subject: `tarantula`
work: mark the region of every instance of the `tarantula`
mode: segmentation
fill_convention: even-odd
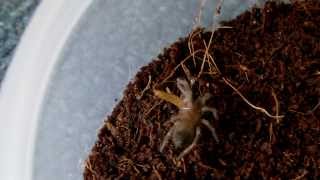
[[[218,114],[216,109],[205,105],[206,101],[212,96],[208,93],[203,96],[197,98],[193,101],[193,96],[191,88],[189,84],[186,80],[177,79],[177,86],[180,91],[182,96],[180,101],[182,101],[181,106],[177,115],[175,115],[170,119],[175,123],[169,130],[165,136],[163,141],[160,147],[160,152],[163,152],[163,150],[168,143],[171,137],[175,148],[181,148],[185,147],[178,157],[179,160],[185,155],[189,153],[196,144],[200,136],[201,132],[200,125],[203,124],[211,131],[212,135],[218,144],[219,140],[214,127],[212,127],[208,121],[202,118],[203,112],[212,112],[215,119],[218,119]]]

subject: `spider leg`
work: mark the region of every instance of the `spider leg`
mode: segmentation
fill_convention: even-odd
[[[210,99],[212,96],[210,93],[205,93],[201,98],[201,102],[204,106],[206,102],[206,101]]]
[[[164,139],[161,144],[160,148],[160,152],[162,152],[164,148],[168,143],[170,138],[172,135],[173,131],[175,127],[173,126],[172,126],[167,133],[164,138]]]
[[[177,86],[178,88],[181,92],[184,97],[187,101],[192,102],[192,92],[191,88],[189,84],[186,80],[182,79],[184,80],[178,78],[177,81]]]
[[[207,112],[205,111],[210,112],[211,112],[216,120],[220,119],[219,118],[217,109],[205,106],[203,107],[202,107],[201,111],[203,112]]]
[[[171,116],[170,120],[169,120],[165,122],[164,121],[164,125],[165,125],[169,123],[175,123],[179,118],[180,117],[176,115],[172,117]]]
[[[201,131],[200,127],[197,127],[196,130],[196,134],[194,139],[192,143],[187,147],[179,154],[178,159],[180,159],[184,156],[190,152],[197,143],[199,139],[201,132]]]
[[[219,143],[219,140],[214,127],[211,125],[210,124],[207,120],[203,119],[201,121],[202,125],[203,124],[210,130],[213,136],[217,143]]]

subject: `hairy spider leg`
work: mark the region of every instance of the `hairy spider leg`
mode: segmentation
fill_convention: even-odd
[[[174,127],[173,125],[169,130],[165,136],[165,137],[160,147],[160,152],[162,152],[165,146],[168,144],[169,140],[173,133]]]
[[[216,120],[220,119],[219,118],[217,109],[209,107],[205,107],[207,106],[203,107],[202,107],[201,111],[204,112],[211,112]]]
[[[191,88],[189,84],[186,80],[178,79],[177,80],[177,86],[178,88],[181,92],[184,98],[184,101],[191,102],[192,102],[192,92]]]
[[[210,130],[213,136],[217,143],[219,143],[219,140],[214,127],[210,125],[209,121],[208,121],[204,119],[202,119],[201,122],[203,124]]]
[[[192,143],[193,144],[191,144],[187,147],[179,154],[178,159],[180,159],[184,156],[190,152],[197,143],[199,139],[201,132],[201,131],[200,127],[197,127],[196,130],[196,134],[194,139]]]

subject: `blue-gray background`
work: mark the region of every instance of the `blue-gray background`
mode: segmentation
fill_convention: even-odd
[[[2,80],[5,72],[12,58],[14,50],[18,43],[23,32],[40,0],[0,0],[0,83]]]

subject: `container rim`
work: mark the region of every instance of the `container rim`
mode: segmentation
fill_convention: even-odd
[[[42,0],[37,8],[35,13],[25,31],[18,46],[13,59],[7,71],[0,90],[0,142],[1,146],[0,155],[0,179],[7,180],[19,180],[23,179],[28,180],[32,180],[33,168],[34,150],[37,131],[37,126],[39,119],[43,101],[47,90],[51,75],[54,70],[55,65],[70,35],[82,16],[93,0],[77,1],[79,0],[54,0]]]

